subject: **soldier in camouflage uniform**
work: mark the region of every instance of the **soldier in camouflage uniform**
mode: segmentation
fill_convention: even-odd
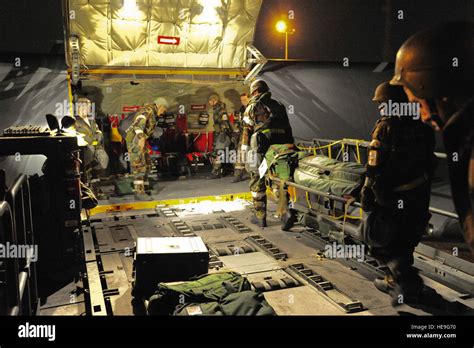
[[[213,168],[212,172],[208,179],[220,179],[223,175],[223,164],[219,155],[220,151],[228,150],[231,144],[230,134],[231,132],[231,127],[227,112],[225,103],[222,102],[217,94],[214,93],[209,96],[208,101],[210,106],[214,124],[214,139],[213,154],[212,158],[213,162],[212,166]]]
[[[256,80],[251,85],[251,91],[252,97],[250,100],[244,116],[244,126],[242,138],[242,150],[244,153],[251,151],[254,156],[248,156],[247,167],[251,177],[249,185],[252,196],[255,213],[251,218],[250,222],[265,228],[267,224],[266,219],[266,208],[267,202],[265,181],[265,177],[260,177],[258,168],[263,159],[268,148],[273,144],[280,144],[293,143],[294,141],[286,109],[282,104],[271,98],[271,94],[268,86],[263,80]],[[257,159],[256,163],[252,163],[252,158]]]
[[[413,115],[390,115],[387,105],[400,104],[409,102],[400,86],[391,86],[387,81],[377,87],[373,101],[378,102],[382,117],[378,120],[372,133],[372,139],[369,145],[366,181],[361,192],[362,209],[374,215],[366,219],[377,223],[370,224],[370,240],[372,255],[383,264],[389,267],[384,279],[378,277],[373,284],[380,290],[392,296],[394,306],[417,300],[423,288],[423,281],[413,266],[413,252],[426,230],[430,218],[429,207],[431,183],[436,161],[434,154],[435,139],[433,129],[420,121],[419,116]]]
[[[232,142],[234,150],[237,151],[237,161],[234,165],[234,174],[233,183],[237,183],[243,180],[243,177],[245,173],[245,162],[241,152],[242,141],[243,125],[243,119],[246,107],[248,106],[249,100],[249,96],[247,93],[243,93],[240,97],[240,100],[242,105],[239,111],[235,116],[234,121],[232,137]]]
[[[131,170],[134,181],[134,190],[136,199],[141,200],[151,200],[151,198],[146,192],[148,188],[148,176],[151,169],[151,159],[146,144],[147,139],[152,136],[159,118],[167,111],[168,105],[167,101],[163,98],[159,98],[152,104],[146,104],[135,113],[133,122],[126,132],[126,141]]]
[[[395,73],[390,83],[402,86],[410,101],[420,103],[422,120],[431,125],[442,134],[447,156],[447,162],[453,201],[463,230],[466,243],[474,256],[474,94],[473,90],[474,80],[474,22],[451,22],[421,31],[408,38],[398,51],[396,56]]]
[[[93,114],[91,101],[87,98],[77,98],[76,105],[77,116],[75,118],[76,121],[74,126],[76,133],[80,136],[79,145],[85,145],[84,156],[84,167],[87,185],[94,175],[94,159],[96,150],[103,147],[103,135],[96,122]]]

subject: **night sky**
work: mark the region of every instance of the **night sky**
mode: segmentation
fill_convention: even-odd
[[[284,35],[275,31],[275,24],[279,19],[287,17],[288,11],[294,11],[294,20],[288,20],[289,25],[297,30],[289,39],[289,57],[315,61],[340,61],[345,57],[349,57],[351,61],[368,62],[393,61],[397,50],[406,38],[418,30],[427,26],[451,20],[474,20],[474,1],[467,0],[315,0],[264,0],[256,31],[255,44],[267,58],[284,58]],[[403,19],[398,19],[399,11],[403,11]]]

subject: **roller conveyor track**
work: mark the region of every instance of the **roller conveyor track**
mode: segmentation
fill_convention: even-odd
[[[178,210],[171,206],[160,210],[148,210],[101,214],[93,217],[92,225],[97,237],[96,253],[101,256],[103,271],[100,276],[105,278],[108,288],[103,290],[105,296],[110,302],[113,315],[133,315],[130,292],[133,280],[132,267],[133,259],[124,255],[124,249],[133,247],[134,240],[138,237],[167,236],[201,236],[210,251],[210,273],[224,269],[231,269],[247,276],[255,288],[262,292],[279,315],[398,315],[398,310],[391,307],[389,296],[378,291],[372,284],[373,279],[383,273],[384,267],[368,256],[364,261],[324,258],[322,251],[328,241],[316,232],[297,226],[294,232],[282,232],[276,220],[269,219],[269,227],[262,229],[248,223],[251,213],[242,202],[242,210],[229,212],[223,211],[198,214],[184,210],[182,206]],[[440,308],[402,306],[403,311],[418,315],[461,314],[467,313],[472,305],[471,296],[428,278],[428,288],[436,290],[444,302],[437,301]],[[126,226],[130,234],[117,236],[117,226]]]

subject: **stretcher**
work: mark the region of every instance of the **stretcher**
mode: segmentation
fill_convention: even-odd
[[[299,184],[291,180],[283,180],[271,175],[267,175],[267,185],[274,188],[276,187],[285,189],[288,193],[288,207],[298,212],[302,223],[307,226],[316,229],[325,234],[330,235],[335,239],[343,242],[348,235],[352,240],[363,241],[363,226],[364,216],[360,205],[359,190],[355,190],[355,195],[336,195],[329,192],[325,192]],[[354,162],[360,164],[365,164],[365,148],[369,143],[363,140],[347,139],[334,141],[318,139],[312,142],[298,142],[298,148],[313,156],[320,155],[342,162]]]
[[[284,188],[288,193],[288,207],[295,210],[298,214],[303,224],[342,242],[348,238],[358,243],[365,243],[363,229],[366,216],[363,212],[361,207],[359,191],[355,190],[355,195],[338,195],[314,189],[297,183],[292,180],[282,180],[274,176],[267,174],[267,188]],[[311,142],[301,141],[297,143],[298,148],[306,152],[310,155],[320,155],[343,162],[351,162],[365,165],[367,161],[367,153],[368,141],[356,139],[344,139],[338,140],[316,139]],[[430,213],[444,218],[457,219],[457,214],[430,206]],[[439,158],[445,158],[444,154],[434,153]],[[270,196],[276,197],[273,190],[269,190]],[[429,225],[427,231],[433,230],[433,226]]]

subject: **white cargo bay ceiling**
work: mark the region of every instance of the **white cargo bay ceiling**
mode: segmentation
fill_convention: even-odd
[[[239,69],[247,67],[246,56],[246,44],[253,41],[255,26],[262,0],[65,0],[67,13],[66,17],[67,35],[75,35],[79,37],[81,57],[81,63],[89,68],[106,66],[117,67],[155,67]],[[179,45],[158,44],[158,36],[178,37],[180,41]]]

